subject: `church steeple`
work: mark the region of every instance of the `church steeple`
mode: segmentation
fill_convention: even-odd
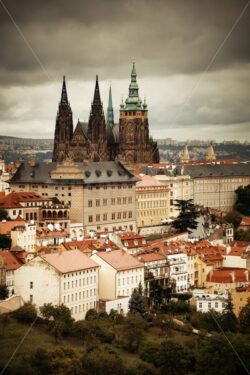
[[[94,94],[93,105],[100,106],[102,105],[100,95],[99,84],[98,79],[98,75],[96,75],[96,81]]]
[[[107,124],[111,126],[111,128],[114,124],[114,117],[112,101],[112,97],[111,84],[110,85],[109,92],[109,96],[107,112]]]
[[[69,149],[71,140],[73,135],[73,120],[72,111],[68,99],[65,78],[65,76],[63,76],[62,92],[56,119],[55,133],[54,142],[54,147],[52,160],[55,162],[59,162],[65,160],[68,156]]]
[[[69,105],[68,101],[67,92],[65,78],[65,76],[63,76],[63,83],[62,88],[61,99],[60,104],[63,105]]]
[[[131,81],[129,87],[129,93],[128,97],[125,102],[125,106],[124,106],[123,110],[127,111],[146,110],[146,107],[143,107],[142,102],[142,101],[139,96],[139,87],[137,81],[137,75],[136,71],[135,62],[133,62],[131,74]]]

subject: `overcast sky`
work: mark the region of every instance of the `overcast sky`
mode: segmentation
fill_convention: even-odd
[[[40,62],[35,58],[0,3],[0,134],[24,137],[52,138],[54,134],[55,119],[61,92],[62,76],[66,75],[68,95],[73,112],[75,125],[78,118],[84,121],[88,119],[94,88],[95,74],[99,75],[101,95],[106,113],[109,81],[112,85],[115,122],[119,121],[119,105],[122,97],[127,97],[132,62],[135,58],[141,99],[146,97],[149,110],[150,132],[156,138],[164,138],[171,137],[178,140],[192,139],[239,140],[250,140],[250,40],[250,5],[246,10],[229,37],[225,39],[249,0],[88,0],[1,0],[5,5]],[[224,40],[225,42],[206,73],[204,72]]]

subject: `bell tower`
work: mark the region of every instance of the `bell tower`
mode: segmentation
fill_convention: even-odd
[[[65,77],[64,75],[63,81],[61,97],[57,114],[56,121],[54,141],[54,145],[52,161],[56,162],[60,162],[66,159],[68,155],[70,144],[73,134],[73,126],[72,111],[68,100],[66,86]]]

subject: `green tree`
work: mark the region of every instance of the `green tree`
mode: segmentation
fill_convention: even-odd
[[[250,243],[250,231],[246,231],[242,229],[235,231],[235,240],[242,241],[249,241]]]
[[[233,305],[232,301],[231,294],[228,294],[228,300],[221,316],[220,319],[219,323],[222,329],[225,331],[237,332],[238,328],[238,321],[234,313],[233,309]]]
[[[250,334],[250,299],[249,297],[247,304],[241,310],[239,316],[239,322],[240,330],[241,332]]]
[[[162,375],[168,374],[169,375],[185,375],[188,373],[188,369],[190,365],[190,362],[188,354],[183,346],[173,340],[167,339],[161,345],[159,352],[159,363],[160,371]]]
[[[192,199],[186,200],[179,199],[177,200],[176,200],[174,205],[179,212],[178,216],[172,223],[173,228],[180,232],[186,232],[186,231],[190,232],[195,229],[197,228],[198,224],[197,218],[199,217],[199,213],[196,208],[194,204]]]
[[[0,300],[4,300],[4,299],[8,298],[9,293],[8,290],[7,286],[3,284],[4,285],[0,285]]]
[[[128,375],[158,375],[159,373],[159,371],[154,367],[148,363],[139,363],[135,365],[135,366],[127,368],[125,374]]]
[[[138,287],[134,289],[130,299],[129,302],[129,313],[138,315],[143,316],[148,312],[148,302],[147,298],[143,295],[143,291],[141,283],[140,283]]]
[[[240,225],[242,218],[242,217],[239,212],[238,212],[234,210],[227,213],[224,217],[224,221],[228,223],[233,224],[234,228],[236,229]]]
[[[10,249],[11,245],[11,241],[10,237],[4,234],[0,234],[0,249]]]
[[[81,359],[78,353],[74,350],[66,347],[62,347],[55,350],[50,350],[50,351],[43,349],[37,349],[31,357],[30,361],[32,365],[36,370],[36,374],[41,375],[82,375],[82,366]]]
[[[9,221],[10,219],[9,215],[8,217],[8,212],[4,209],[0,208],[0,221],[7,220],[5,221]]]
[[[250,185],[246,185],[248,186],[242,187],[242,186],[238,188],[235,192],[236,192],[237,197],[235,205],[235,209],[241,213],[243,215],[245,215],[250,216]]]
[[[91,320],[98,319],[99,316],[96,310],[94,309],[89,309],[86,314],[85,319],[87,320]]]
[[[40,308],[41,315],[48,321],[50,329],[54,334],[56,340],[58,340],[62,334],[67,334],[71,332],[74,320],[71,316],[71,312],[70,312],[69,308],[62,304],[58,306],[53,306],[50,302],[49,304],[45,304],[41,307]]]
[[[124,375],[124,367],[120,358],[116,354],[98,350],[94,350],[88,353],[83,357],[82,364],[86,374],[101,375]]]
[[[122,328],[122,344],[125,349],[132,353],[138,352],[138,351],[144,340],[144,336],[146,325],[146,324],[143,318],[142,319],[140,315],[131,315],[127,316],[123,323]]]
[[[226,336],[216,333],[209,337],[204,339],[201,343],[196,359],[196,375],[215,375],[243,375],[247,374],[245,367],[249,369],[250,367],[250,345],[249,340],[246,336],[237,334],[230,334]]]
[[[144,345],[140,352],[140,358],[144,361],[152,364],[156,367],[159,367],[159,356],[160,344],[154,343],[147,344],[149,343],[145,344]]]
[[[29,302],[26,303],[18,309],[12,313],[14,318],[22,322],[29,323],[31,323],[36,319],[37,315],[37,311],[34,305]]]

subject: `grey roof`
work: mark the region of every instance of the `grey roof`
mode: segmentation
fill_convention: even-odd
[[[173,169],[166,167],[161,169],[153,167],[143,166],[140,168],[140,172],[145,174],[155,176],[153,175],[160,174],[172,176],[188,175],[193,178],[214,177],[231,177],[229,176],[239,177],[250,176],[250,163],[246,163],[242,163],[232,164],[205,164],[187,165],[181,166],[179,165]]]
[[[10,179],[9,183],[17,183],[24,184],[28,183],[33,184],[37,183],[48,184],[59,184],[84,185],[89,184],[112,183],[135,183],[138,179],[119,162],[113,161],[105,161],[101,162],[75,163],[83,173],[83,179],[51,179],[51,173],[56,167],[57,163],[55,162],[48,163],[42,162],[37,163],[35,167],[30,166],[28,162],[22,164],[13,177]]]
[[[240,163],[236,164],[212,164],[196,165],[192,165],[184,166],[183,175],[189,175],[193,178],[212,177],[225,177],[236,176],[234,177],[250,176],[250,163]],[[181,167],[177,167],[177,175],[181,175]]]

